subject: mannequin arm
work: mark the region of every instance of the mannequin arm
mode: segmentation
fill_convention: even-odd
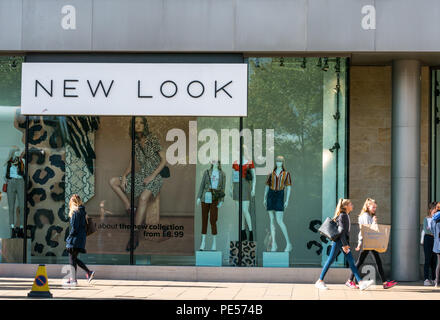
[[[256,179],[256,171],[255,169],[251,169],[252,177],[252,189],[251,191],[252,195],[255,195]]]
[[[197,196],[197,205],[200,205],[200,203],[202,196],[203,191],[205,183],[205,180],[207,176],[207,172],[205,171],[202,178],[199,188]]]
[[[231,179],[230,184],[229,193],[232,199],[233,195],[233,183],[234,169],[232,169],[231,172]]]
[[[265,208],[267,207],[267,195],[269,190],[269,186],[266,185],[265,190],[263,203]]]
[[[286,188],[287,192],[285,200],[284,208],[286,208],[288,205],[289,200],[291,191],[291,186],[287,186]]]

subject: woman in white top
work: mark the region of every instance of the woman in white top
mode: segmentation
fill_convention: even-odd
[[[376,214],[377,204],[375,200],[370,198],[367,198],[358,219],[359,229],[362,224],[367,225],[377,224],[377,218]],[[395,281],[390,281],[386,280],[382,265],[382,263],[378,252],[374,250],[362,250],[358,259],[356,263],[356,268],[359,270],[360,267],[364,262],[369,253],[372,252],[378,268],[379,274],[382,280],[384,289],[388,289],[396,285],[398,283]],[[354,276],[352,273],[348,281],[347,279],[346,285],[352,288],[357,288],[357,287],[354,281]],[[355,250],[357,251],[361,250],[361,248],[363,241],[361,231],[359,231],[358,240],[358,244]]]

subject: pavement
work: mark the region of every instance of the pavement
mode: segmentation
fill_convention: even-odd
[[[152,281],[116,280],[95,279],[90,283],[82,279],[78,279],[78,286],[74,288],[64,288],[62,279],[49,279],[49,287],[54,299],[75,300],[135,299],[160,300],[337,300],[440,300],[440,290],[433,287],[425,287],[422,282],[412,283],[402,283],[390,289],[385,290],[379,285],[373,286],[364,291],[349,288],[342,284],[328,284],[329,290],[317,290],[313,284],[255,283],[200,282]],[[32,287],[34,278],[0,278],[0,299],[4,300],[31,299],[26,296]]]

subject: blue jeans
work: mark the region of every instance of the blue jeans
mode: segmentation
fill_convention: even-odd
[[[323,280],[331,265],[334,261],[337,255],[340,250],[343,252],[346,257],[352,272],[356,278],[358,282],[362,280],[355,265],[355,264],[351,251],[347,254],[342,250],[342,245],[342,241],[339,239],[335,242],[333,242],[330,254],[324,266],[320,276],[320,280]]]

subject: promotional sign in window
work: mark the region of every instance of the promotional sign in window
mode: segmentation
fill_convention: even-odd
[[[168,116],[247,116],[247,64],[156,64],[124,63],[24,63],[22,74],[22,114],[27,115],[145,115]]]

